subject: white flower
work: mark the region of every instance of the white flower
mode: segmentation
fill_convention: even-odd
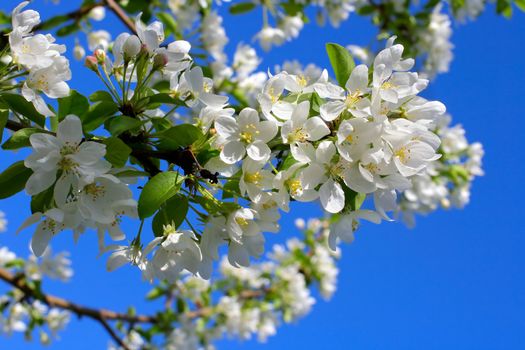
[[[234,53],[233,65],[238,77],[242,79],[247,77],[257,68],[261,61],[256,52],[255,49],[248,45],[240,43],[237,47],[235,54]]]
[[[370,103],[368,99],[363,96],[369,92],[368,83],[368,67],[364,65],[357,65],[352,71],[345,85],[346,92],[342,89],[330,83],[322,84],[324,83],[314,85],[315,90],[321,97],[330,99],[336,101],[331,101],[324,104],[320,107],[320,113],[322,118],[327,121],[331,121],[337,119],[345,110],[357,117],[368,117],[370,114]]]
[[[228,164],[233,164],[243,159],[246,153],[252,159],[256,161],[265,162],[270,158],[271,151],[267,143],[274,138],[277,132],[277,125],[272,121],[260,121],[257,111],[250,108],[245,108],[240,113],[237,119],[232,117],[222,116],[218,117],[215,121],[215,128],[218,134],[224,141],[221,142],[223,146],[220,155],[221,159]]]
[[[239,187],[242,195],[248,194],[249,198],[253,201],[256,201],[263,191],[272,189],[273,173],[266,169],[263,169],[266,163],[250,159],[244,159],[242,166],[242,175],[239,183]]]
[[[6,219],[5,214],[4,212],[0,211],[0,233],[5,232],[7,229],[8,220]]]
[[[12,23],[13,31],[16,31],[22,35],[26,35],[32,32],[33,28],[40,23],[40,16],[38,12],[32,10],[20,11],[29,4],[29,1],[22,1],[12,12]]]
[[[105,7],[103,6],[96,6],[89,12],[88,16],[89,18],[94,20],[95,21],[100,21],[104,20],[106,14]]]
[[[257,33],[254,39],[258,40],[260,44],[264,51],[269,51],[273,45],[278,46],[282,45],[286,39],[286,33],[281,29],[267,26],[262,29],[259,33]]]
[[[59,98],[69,96],[70,89],[66,81],[71,79],[71,72],[69,68],[69,62],[64,56],[54,57],[53,64],[47,67],[36,70],[32,70],[22,88],[22,94],[26,100],[32,102],[39,113],[43,114],[45,116],[54,116],[54,114],[48,107],[44,100],[39,93],[42,92],[51,98]]]
[[[6,265],[7,264],[16,259],[16,254],[12,252],[6,247],[1,247],[0,250],[0,267],[5,267]]]
[[[304,23],[301,17],[302,16],[296,15],[298,16],[287,16],[283,18],[279,25],[283,31],[285,36],[289,40],[293,38],[297,38],[299,35],[304,25]]]
[[[329,246],[334,252],[337,248],[337,238],[347,243],[350,243],[355,239],[353,234],[359,225],[359,220],[362,219],[378,224],[381,222],[381,218],[376,212],[368,210],[358,210],[345,214],[341,215],[336,222],[331,225],[329,236]]]
[[[49,210],[44,213],[36,213],[30,216],[22,225],[18,230],[18,232],[27,227],[40,221],[34,234],[31,241],[31,249],[34,255],[38,257],[42,256],[47,248],[52,237],[67,227],[65,224],[65,214],[62,210],[54,208]]]
[[[292,144],[297,142],[316,141],[331,133],[329,129],[320,117],[315,116],[310,118],[308,118],[310,111],[310,101],[303,101],[296,106],[290,119],[283,123],[281,130],[281,136],[284,143]]]
[[[136,17],[135,22],[137,34],[139,38],[142,43],[150,53],[158,49],[160,44],[164,41],[165,36],[162,22],[156,21],[146,26],[145,26],[141,20],[142,12]]]
[[[196,236],[192,231],[184,230],[177,231],[171,226],[164,226],[165,238],[155,252],[152,262],[156,269],[156,274],[159,279],[166,279],[171,282],[176,281],[183,270],[187,270],[195,274],[198,272],[200,264],[202,260],[202,255]]]
[[[101,49],[105,51],[109,48],[109,45],[111,41],[111,37],[110,33],[105,30],[99,30],[97,31],[93,31],[89,33],[87,37],[88,41],[88,46],[91,51],[95,51],[97,49]]]
[[[94,178],[110,169],[110,164],[101,158],[105,155],[105,145],[90,141],[82,142],[83,135],[81,122],[79,118],[73,115],[69,115],[58,125],[57,136],[41,133],[31,134],[30,141],[34,152],[27,157],[24,163],[26,167],[31,168],[33,173],[26,183],[26,192],[30,195],[35,195],[55,184],[57,174],[60,170],[62,173],[55,186],[55,199],[60,203],[64,203],[72,185],[74,190],[78,190],[80,181],[87,183],[93,182]]]

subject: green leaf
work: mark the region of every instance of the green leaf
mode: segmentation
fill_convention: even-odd
[[[140,127],[144,122],[138,119],[126,116],[117,116],[107,120],[105,127],[113,136],[117,136],[126,131]]]
[[[54,186],[52,186],[47,189],[31,198],[30,206],[32,214],[39,212],[43,213],[50,209],[54,207]]]
[[[65,15],[59,15],[54,17],[53,17],[41,23],[39,30],[47,30],[55,27],[71,19],[69,16]]]
[[[88,112],[81,116],[83,124],[84,131],[87,132],[94,130],[104,123],[106,119],[107,119],[118,111],[119,107],[115,102],[102,101],[91,106]]]
[[[238,177],[243,175],[241,170],[234,175],[232,179],[228,180],[224,185],[223,188],[222,197],[223,201],[224,199],[233,198],[240,195],[239,181]]]
[[[118,137],[110,137],[103,141],[106,146],[106,154],[105,158],[116,168],[120,168],[125,166],[129,157],[131,153],[132,149]]]
[[[108,92],[103,90],[100,90],[93,93],[89,96],[90,101],[95,102],[105,101],[106,102],[114,102],[112,95]]]
[[[152,216],[160,207],[163,204],[179,192],[182,183],[184,179],[178,172],[172,171],[163,172],[156,175],[147,182],[142,191],[138,203],[138,209],[139,217],[142,219]]]
[[[345,208],[349,208],[353,211],[359,210],[361,207],[363,203],[366,198],[366,194],[362,193],[358,193],[350,189],[345,186],[342,186],[345,193]]]
[[[36,110],[34,106],[31,102],[28,102],[25,98],[20,95],[14,94],[5,93],[1,95],[1,99],[6,103],[11,110],[26,117],[40,126],[44,127],[45,123],[45,117],[38,112]]]
[[[0,174],[0,199],[4,199],[10,197],[24,189],[26,183],[28,179],[33,173],[31,169],[25,167],[23,161],[19,161],[14,163],[6,169]]]
[[[179,37],[179,31],[177,23],[172,15],[166,12],[158,12],[156,15],[157,17],[164,25],[166,33],[165,32],[166,37],[168,36],[172,33],[177,37]]]
[[[167,93],[158,93],[149,97],[149,102],[148,106],[150,109],[153,105],[166,104],[185,106],[184,102],[178,99],[171,96]]]
[[[58,99],[58,117],[60,122],[68,115],[72,114],[78,116],[82,115],[88,110],[90,106],[89,102],[86,97],[74,90],[71,90],[70,95],[66,97]]]
[[[66,36],[71,34],[81,29],[79,23],[75,22],[74,23],[67,25],[63,27],[56,31],[56,35],[60,37]]]
[[[43,131],[41,129],[33,128],[25,128],[17,131],[2,145],[2,149],[7,150],[13,150],[18,149],[24,147],[29,147],[30,143],[29,139],[32,134]]]
[[[525,0],[514,0],[516,5],[520,10],[525,12]]]
[[[498,14],[503,14],[504,17],[508,18],[512,17],[512,7],[511,0],[497,0],[496,5],[496,9]]]
[[[230,6],[229,11],[232,14],[239,14],[248,12],[254,9],[255,9],[256,5],[255,3],[249,2],[241,2]]]
[[[326,50],[330,60],[336,78],[340,86],[344,87],[355,65],[354,61],[347,49],[340,45],[333,43],[326,43]]]
[[[0,108],[0,142],[2,142],[4,128],[5,128],[9,115],[9,110],[3,109],[2,111]]]
[[[187,214],[189,206],[188,203],[188,197],[178,194],[171,198],[166,203],[162,205],[160,209],[154,217],[152,223],[152,227],[154,234],[158,237],[163,235],[164,231],[164,225],[171,225],[177,228],[181,225],[185,218]]]
[[[159,147],[167,149],[177,149],[182,147],[186,147],[203,137],[201,130],[197,127],[193,125],[189,124],[182,124],[173,127],[164,131],[155,134],[155,137],[158,137],[160,141]]]

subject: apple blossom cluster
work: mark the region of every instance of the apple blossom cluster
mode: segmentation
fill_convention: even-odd
[[[442,12],[442,6],[440,4],[435,7],[430,16],[429,27],[421,31],[418,46],[420,52],[424,52],[427,56],[424,62],[423,71],[432,79],[436,74],[448,72],[449,67],[453,57],[452,51],[453,45],[450,40],[452,33],[450,16]]]
[[[47,345],[54,339],[58,339],[58,333],[64,330],[70,320],[70,312],[57,308],[48,306],[39,300],[29,298],[21,291],[15,288],[0,296],[0,334],[9,335],[19,332],[24,334],[27,339],[31,339],[35,331],[41,344]],[[70,260],[65,252],[54,255],[49,249],[40,259],[32,255],[26,260],[19,258],[6,247],[0,247],[0,268],[16,274],[25,280],[29,286],[38,286],[44,276],[53,279],[59,279],[64,282],[68,281],[73,273]]]
[[[43,212],[36,212],[25,221],[19,230],[33,224],[39,223],[31,241],[31,249],[36,256],[42,256],[53,236],[66,229],[72,229],[76,238],[88,228],[96,229],[102,242],[106,231],[115,241],[126,238],[119,225],[123,216],[136,217],[136,202],[132,197],[132,193],[127,184],[111,173],[111,164],[103,158],[106,152],[106,145],[92,141],[83,141],[82,122],[77,116],[68,115],[59,123],[56,134],[38,133],[31,135],[30,140],[33,152],[24,162],[25,166],[33,171],[25,186],[27,194],[34,196],[47,192],[51,198]]]
[[[465,137],[465,131],[460,125],[450,126],[451,117],[445,114],[436,120],[434,130],[441,139],[440,153],[443,155],[440,161],[432,163],[425,172],[414,178],[412,188],[404,192],[399,204],[402,219],[410,226],[415,226],[415,214],[427,214],[436,210],[440,207],[447,209],[451,207],[463,208],[470,201],[470,190],[471,184],[475,177],[483,175],[482,162],[484,151],[480,143],[469,143]]]
[[[10,55],[12,60],[11,66],[14,71],[19,65],[27,71],[27,78],[24,82],[21,91],[25,99],[33,103],[37,111],[45,116],[53,116],[54,112],[50,110],[40,93],[54,99],[68,96],[70,89],[66,82],[72,78],[68,59],[62,55],[66,49],[64,45],[55,44],[55,38],[50,34],[32,34],[33,30],[40,22],[40,16],[37,11],[29,10],[22,11],[30,2],[24,1],[13,10],[12,17],[12,30],[9,34]]]
[[[301,239],[293,238],[288,240],[285,245],[275,245],[267,261],[242,269],[234,268],[225,258],[220,262],[220,277],[211,282],[189,275],[176,281],[173,287],[180,301],[184,300],[184,305],[178,305],[186,311],[181,314],[176,327],[168,332],[163,349],[185,349],[192,350],[213,348],[213,342],[225,337],[246,340],[255,336],[260,342],[265,342],[269,336],[273,336],[282,322],[288,323],[293,322],[310,312],[315,300],[311,291],[311,286],[316,286],[324,298],[329,299],[336,288],[338,270],[335,264],[340,252],[334,252],[327,247],[328,231],[328,223],[315,219],[305,220],[299,219],[295,224],[305,234]],[[130,332],[124,341],[130,349],[139,349],[148,342],[136,332]],[[150,298],[156,298],[163,293],[157,288],[150,293]],[[118,349],[112,343],[108,349]]]

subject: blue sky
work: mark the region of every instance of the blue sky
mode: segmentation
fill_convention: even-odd
[[[339,288],[331,302],[319,301],[311,314],[297,323],[281,327],[277,336],[268,341],[266,348],[398,349],[525,349],[525,281],[523,275],[525,264],[525,245],[523,211],[525,153],[523,147],[525,128],[523,87],[525,83],[524,46],[525,16],[519,12],[509,21],[494,15],[491,8],[475,22],[454,26],[455,59],[449,73],[439,77],[425,93],[426,97],[443,101],[456,122],[465,126],[469,140],[482,142],[486,150],[484,165],[486,175],[475,182],[471,202],[464,210],[441,211],[419,219],[415,229],[409,230],[400,223],[384,223],[380,225],[363,225],[354,244],[343,247]],[[123,310],[132,303],[143,312],[154,311],[154,305],[143,303],[143,295],[148,289],[134,269],[123,269],[111,274],[104,271],[105,259],[97,257],[95,235],[85,235],[78,246],[73,245],[71,235],[63,234],[52,242],[55,250],[70,249],[76,274],[70,284],[46,283],[47,290],[89,305]],[[308,26],[299,39],[264,56],[263,68],[272,67],[286,58],[328,66],[323,44],[328,41],[344,44],[365,44],[371,41],[375,32],[365,19],[354,16],[338,30]],[[58,342],[53,343],[51,349],[104,349],[108,339],[99,325],[87,320],[74,320]],[[15,236],[14,231],[29,212],[27,196],[20,195],[0,203],[0,209],[8,214],[11,231],[0,236],[0,244],[7,245],[21,255],[27,255],[31,230]],[[225,24],[231,40],[227,51],[233,51],[237,41],[249,42],[261,24],[258,13],[236,18]],[[77,63],[73,63],[73,88],[88,93],[96,80]],[[42,349],[37,343],[24,343],[20,335],[0,339],[0,350]],[[42,0],[35,0],[34,7],[40,10],[44,18],[75,6],[77,1],[64,1],[60,8]],[[262,349],[266,346],[255,342],[221,341],[218,349]],[[1,169],[25,154],[0,153]],[[319,215],[318,207],[308,206],[300,212],[304,218]],[[290,232],[296,213],[283,217],[284,232]],[[19,1],[3,0],[1,9],[13,8]],[[110,21],[114,28],[120,28],[120,24]],[[286,234],[282,233],[277,240],[286,239]]]

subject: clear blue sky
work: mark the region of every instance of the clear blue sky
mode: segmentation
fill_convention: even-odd
[[[356,242],[343,248],[339,289],[330,303],[319,301],[311,314],[296,324],[281,326],[277,336],[270,339],[265,347],[272,349],[296,348],[369,349],[525,349],[525,282],[524,278],[525,246],[523,211],[525,160],[523,141],[525,137],[524,94],[525,16],[518,12],[510,22],[494,15],[492,8],[473,23],[454,26],[455,58],[450,73],[439,77],[425,93],[426,97],[443,101],[456,121],[465,126],[469,140],[482,141],[486,150],[484,165],[486,175],[474,183],[471,204],[463,211],[441,211],[420,219],[415,229],[409,230],[399,223],[385,223],[379,226],[364,225],[358,233]],[[70,249],[76,274],[70,284],[46,283],[47,290],[89,305],[123,310],[131,303],[144,313],[155,309],[143,301],[144,292],[148,289],[134,269],[123,269],[111,274],[105,273],[105,258],[97,258],[95,234],[84,235],[79,246],[74,246],[70,235],[64,233],[52,242],[55,250]],[[375,33],[367,20],[354,16],[338,30],[308,26],[299,39],[264,56],[263,67],[272,67],[286,58],[328,66],[323,43],[329,41],[345,44],[367,44]],[[60,350],[81,350],[104,349],[108,338],[99,325],[87,320],[75,321],[50,348]],[[0,209],[8,215],[11,231],[0,236],[0,243],[9,246],[19,254],[26,255],[31,231],[25,231],[15,238],[14,231],[29,213],[28,198],[19,196],[0,203]],[[225,21],[231,41],[227,51],[232,52],[238,40],[249,42],[261,24],[258,13],[235,18],[234,22]],[[72,87],[88,94],[96,80],[75,62]],[[27,344],[19,334],[9,339],[0,338],[0,349],[18,350],[42,349],[37,343]],[[78,1],[64,1],[59,8],[44,0],[35,0],[33,7],[39,9],[45,18],[63,9],[73,8]],[[265,345],[250,341],[243,343],[224,341],[219,343],[219,349],[263,349]],[[0,152],[1,169],[23,155]],[[315,206],[308,206],[301,214],[307,218],[320,214]],[[296,212],[282,219],[284,228],[291,228]],[[13,8],[19,1],[2,0],[1,9]]]

